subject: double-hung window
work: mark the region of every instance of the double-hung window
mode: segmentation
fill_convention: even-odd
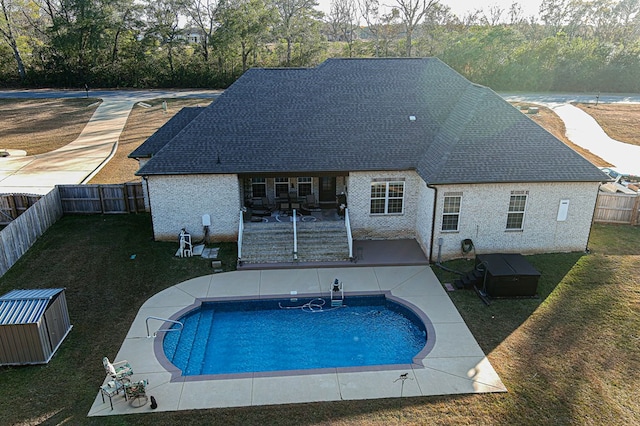
[[[288,197],[289,191],[289,178],[283,177],[278,177],[280,178],[275,178],[275,196],[278,197]]]
[[[266,191],[266,178],[251,178],[252,197],[265,197],[267,196]]]
[[[524,220],[528,191],[512,191],[511,193],[507,217],[506,230],[522,230],[523,228]]]
[[[403,213],[404,195],[404,181],[400,179],[390,179],[388,180],[373,180],[371,183],[371,190],[370,213],[373,214],[398,214]]]
[[[462,193],[460,192],[455,193],[453,192],[443,194],[444,196],[442,226],[442,231],[459,231],[459,224],[461,203]]]
[[[310,177],[298,177],[298,196],[300,197],[304,197],[312,193],[312,178]]]

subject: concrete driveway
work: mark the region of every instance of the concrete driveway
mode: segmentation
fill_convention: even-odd
[[[605,133],[597,122],[588,114],[571,104],[571,102],[592,103],[598,102],[607,103],[640,104],[640,95],[636,94],[623,95],[603,94],[582,94],[578,95],[572,94],[501,94],[507,101],[518,101],[539,104],[550,108],[565,122],[566,134],[569,140],[614,165],[616,170],[622,173],[640,176],[640,146],[632,145],[612,139]]]
[[[90,91],[89,96],[99,98],[103,100],[77,139],[62,148],[43,154],[31,156],[10,155],[9,157],[0,157],[0,193],[15,193],[46,194],[57,184],[78,184],[86,182],[105,165],[116,151],[118,140],[131,110],[135,103],[155,98],[206,97],[216,98],[221,91],[199,90],[196,91]],[[1,98],[75,98],[87,96],[85,91],[30,90],[28,91],[0,91]]]

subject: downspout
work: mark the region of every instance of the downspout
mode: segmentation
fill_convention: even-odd
[[[148,176],[143,176],[142,178],[146,185],[146,191],[149,203],[149,210],[151,217],[152,236],[152,240],[155,241],[155,233],[153,219],[153,215],[151,206],[150,191],[149,192]]]
[[[590,253],[590,250],[588,246],[593,226],[594,226],[595,211],[596,211],[598,200],[598,196],[597,196],[600,191],[600,187],[603,183],[600,183],[597,190],[596,197],[596,201],[594,204],[594,206],[592,214],[591,225],[589,229],[586,245],[585,249],[585,253],[588,254]]]
[[[438,191],[437,187],[429,184],[426,184],[428,188],[433,189],[435,193],[434,197],[434,201],[432,217],[432,232],[430,249],[429,258],[429,262],[432,263],[433,253],[433,248],[435,241],[435,223]],[[442,238],[439,238],[438,246],[439,245],[438,257],[435,263],[436,266],[443,270],[460,275],[464,275],[464,273],[459,271],[454,270],[446,267],[440,263],[441,259],[440,255],[440,251],[442,244]]]
[[[433,260],[433,251],[435,236],[435,229],[436,211],[438,194],[438,190],[437,186],[430,185],[429,183],[426,183],[426,186],[434,191],[434,199],[432,216],[431,233],[431,240],[429,254],[429,263],[433,263],[432,258]]]

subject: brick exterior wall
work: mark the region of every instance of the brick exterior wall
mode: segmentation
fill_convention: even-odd
[[[444,185],[438,185],[435,224],[432,217],[435,192],[413,171],[353,172],[337,186],[348,190],[348,206],[354,239],[394,239],[415,238],[428,257],[432,251],[432,261],[436,261],[440,247],[442,260],[462,257],[460,242],[468,238],[473,241],[477,253],[501,252],[530,253],[582,251],[586,249],[599,183],[539,183]],[[203,237],[202,214],[210,214],[212,222],[210,232],[211,240],[236,242],[240,208],[242,204],[240,183],[237,175],[215,175],[149,176],[148,182],[155,239],[175,241],[181,228],[185,228],[196,241]],[[404,208],[402,214],[370,215],[370,191],[372,179],[404,178]],[[528,191],[523,230],[506,231],[507,215],[511,191]],[[445,193],[462,193],[458,231],[442,231],[443,202]],[[570,200],[566,221],[557,221],[560,200]],[[314,177],[314,193],[318,181]],[[435,231],[431,239],[433,222]],[[443,246],[437,245],[441,237]]]
[[[351,172],[348,179],[348,202],[349,212],[352,228],[353,239],[393,239],[416,238],[416,221],[420,191],[424,183],[414,171],[396,171],[394,172]],[[383,179],[385,178],[404,178],[405,185],[404,190],[404,206],[402,214],[374,215],[370,214],[371,189],[372,179]]]
[[[541,183],[483,184],[438,186],[438,195],[436,211],[433,261],[437,261],[438,239],[442,238],[442,260],[462,257],[461,240],[468,238],[473,241],[477,253],[506,252],[529,254],[533,253],[583,251],[587,245],[599,183]],[[506,231],[507,216],[511,191],[528,191],[523,228],[521,231]],[[462,192],[459,228],[456,232],[442,232],[443,203],[446,192]],[[560,200],[569,200],[568,214],[565,221],[557,221]]]
[[[426,186],[425,181],[420,180],[418,191],[416,226],[416,239],[419,244],[428,258],[431,250],[431,238],[433,222],[433,209],[435,197],[435,190]]]
[[[202,225],[202,215],[209,214],[211,218],[210,237],[212,241],[237,241],[240,209],[240,192],[238,176],[234,174],[224,175],[187,175],[165,176],[149,176],[148,182],[154,233],[154,237],[158,240],[177,241],[180,230],[184,228],[191,234],[194,241],[204,238],[204,229]]]
[[[147,184],[145,180],[141,178],[140,178],[142,181],[142,185],[144,201],[145,209],[148,212],[152,211],[151,210],[148,191]],[[143,167],[149,160],[149,158],[143,158],[139,159],[139,169]]]

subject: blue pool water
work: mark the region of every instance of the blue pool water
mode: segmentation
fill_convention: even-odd
[[[362,366],[411,363],[414,356],[424,348],[427,338],[424,324],[408,309],[381,296],[346,297],[345,307],[332,309],[328,300],[323,308],[298,309],[310,299],[294,301],[288,299],[261,301],[209,302],[179,319],[185,325],[181,331],[166,333],[163,342],[165,356],[185,375],[201,375]]]

